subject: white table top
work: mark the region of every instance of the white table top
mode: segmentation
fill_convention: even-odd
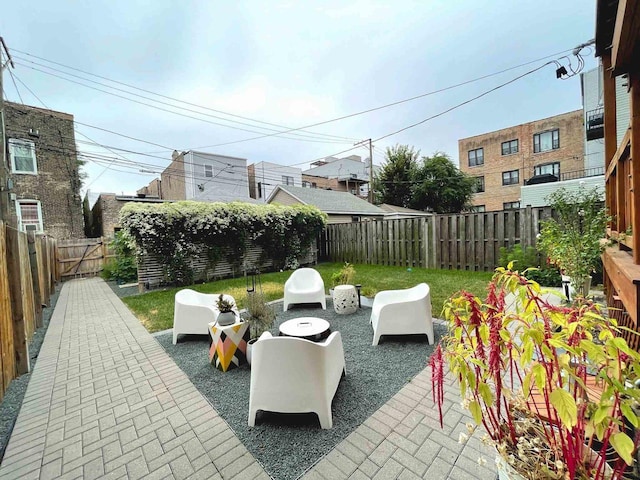
[[[314,317],[300,317],[283,322],[279,327],[279,330],[282,335],[307,338],[317,336],[327,332],[330,328],[329,322],[323,319]]]

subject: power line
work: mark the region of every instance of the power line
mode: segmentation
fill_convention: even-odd
[[[197,117],[147,103],[108,91],[49,72],[27,65],[18,62],[17,64],[35,71],[79,85],[122,99],[168,113],[218,126],[262,135],[262,132],[234,126]],[[301,135],[301,138],[285,136],[281,137],[289,140],[304,141],[316,143],[351,143],[350,141],[340,140],[330,140],[332,139],[321,140],[309,138],[303,138],[307,135],[295,134],[293,135]],[[216,118],[220,118],[209,114],[169,104],[169,103],[151,99],[128,91],[127,94],[139,97],[165,105],[191,112],[196,114]],[[279,136],[288,133],[293,130],[283,132],[279,131],[263,136]],[[266,127],[255,127],[271,130]],[[121,90],[114,87],[109,87],[117,90]],[[64,75],[72,75],[66,73]]]
[[[460,107],[472,102],[485,96],[528,75],[540,70],[546,66],[555,63],[552,61],[546,63],[508,81],[498,85],[495,87],[456,105],[420,121],[390,133],[377,138],[373,141],[378,141],[384,139],[420,125],[426,122],[439,117]]]
[[[259,120],[215,109],[176,98],[155,92],[123,82],[76,68],[19,50],[14,50],[37,59],[89,75],[114,83],[121,85],[163,98],[188,105],[204,109],[210,111],[253,122],[281,128],[289,129],[290,127],[274,123]],[[317,132],[304,132],[306,133],[321,136],[330,137],[351,142],[356,139]],[[26,59],[22,59],[43,67],[44,65]],[[51,67],[45,66],[45,68],[49,68],[53,70],[62,72]],[[84,79],[88,81],[92,80]],[[99,84],[99,82],[93,82]]]

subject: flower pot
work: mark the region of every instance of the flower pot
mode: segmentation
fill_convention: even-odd
[[[252,362],[252,350],[254,345],[257,341],[259,339],[255,338],[252,338],[247,342],[246,355],[247,362],[250,366]]]
[[[231,325],[236,322],[236,314],[232,311],[228,312],[222,312],[218,314],[217,321],[218,325],[222,326],[226,326]]]

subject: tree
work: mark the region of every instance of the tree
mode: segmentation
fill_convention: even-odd
[[[470,207],[470,201],[476,186],[476,179],[460,171],[453,163],[448,155],[442,152],[435,152],[432,157],[422,157],[422,163],[415,168],[412,178],[411,201],[409,206],[416,209],[432,211],[438,213],[458,213],[465,209]]]
[[[387,203],[404,207],[408,207],[411,201],[411,184],[416,167],[419,153],[407,145],[395,145],[397,146],[387,148],[385,153],[386,161],[381,170],[374,180],[374,185],[377,203]]]

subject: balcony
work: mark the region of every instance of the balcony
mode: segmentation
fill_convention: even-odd
[[[604,138],[604,107],[599,107],[595,109],[587,112],[586,117],[586,137],[588,141],[598,139]]]
[[[561,181],[573,180],[583,178],[593,177],[595,176],[604,175],[604,167],[595,167],[592,168],[574,171],[563,173],[561,175]]]

